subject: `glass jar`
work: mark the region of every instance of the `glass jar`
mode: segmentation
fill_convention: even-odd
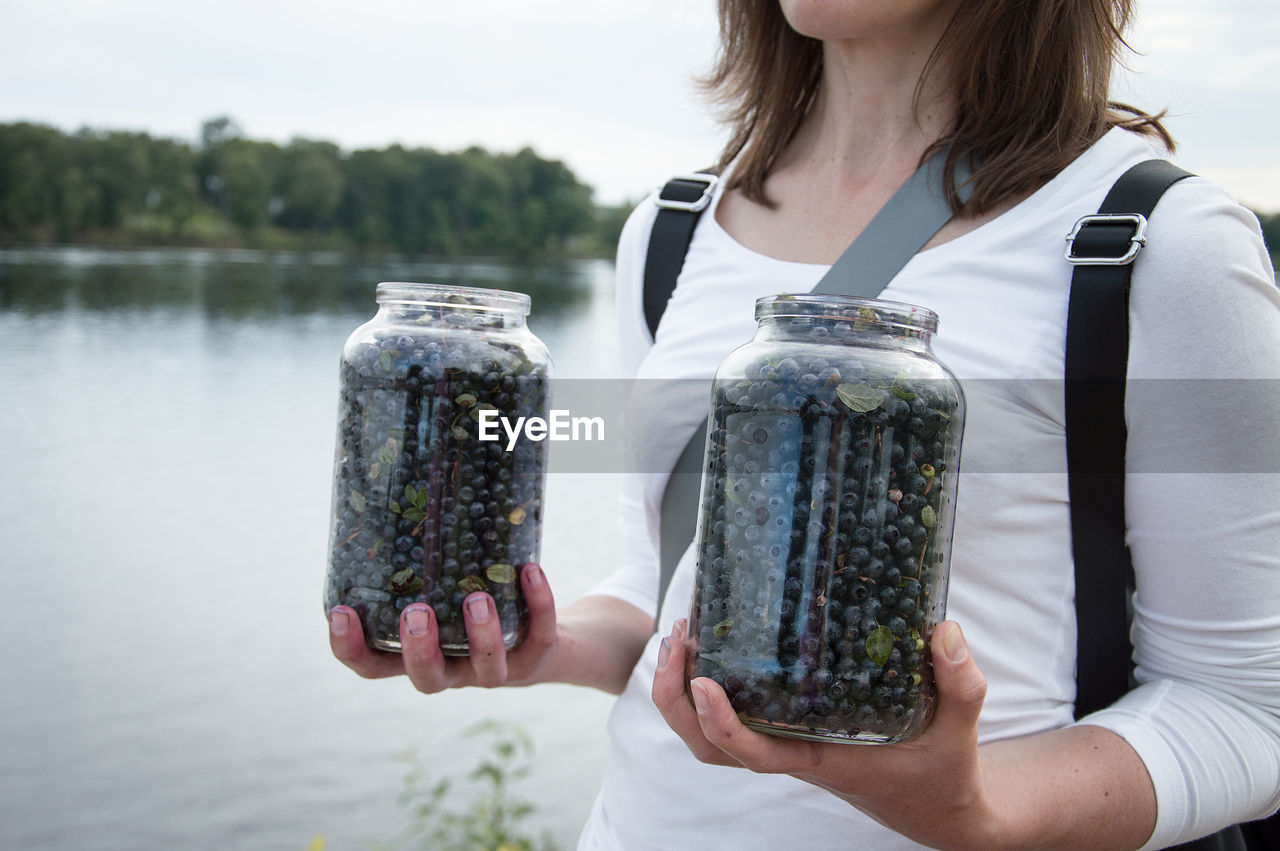
[[[938,318],[929,310],[905,304],[827,295],[782,295],[757,300],[755,338],[726,357],[715,374],[696,544],[698,560],[688,631],[688,677],[707,676],[721,684],[745,725],[764,732],[813,740],[890,743],[914,738],[927,726],[936,700],[928,648],[933,628],[944,616],[964,403],[960,385],[929,349]]]
[[[550,361],[546,348],[525,326],[531,300],[526,295],[496,290],[396,282],[377,285],[378,313],[350,336],[341,355],[339,419],[334,472],[329,565],[323,605],[348,605],[360,614],[366,640],[375,649],[400,651],[399,615],[408,604],[424,601],[434,609],[443,653],[462,656],[469,652],[461,605],[467,594],[484,590],[493,596],[506,648],[515,648],[526,635],[528,614],[519,579],[522,566],[539,559],[547,443],[521,438],[511,443],[499,418],[514,426],[522,418],[548,416]]]

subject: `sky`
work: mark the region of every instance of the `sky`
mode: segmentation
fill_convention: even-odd
[[[295,136],[331,140],[348,149],[396,144],[454,150],[477,144],[494,151],[514,151],[528,144],[543,156],[564,160],[605,204],[638,199],[668,177],[712,162],[725,136],[692,80],[708,67],[717,42],[713,0],[277,0],[0,0],[0,121],[30,120],[72,130],[85,125],[194,140],[204,119],[229,114],[250,137],[285,142]],[[1273,0],[1141,0],[1130,41],[1142,55],[1132,56],[1114,94],[1150,109],[1168,108],[1170,128],[1180,143],[1179,164],[1224,184],[1241,201],[1264,212],[1280,211],[1280,4]]]

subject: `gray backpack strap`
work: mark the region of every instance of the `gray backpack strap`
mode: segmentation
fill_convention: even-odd
[[[814,288],[814,293],[876,298],[906,264],[953,216],[942,189],[942,176],[946,149],[940,151],[914,172],[835,262]],[[972,188],[966,185],[971,170],[958,164],[956,171],[956,179],[962,200],[967,200]]]
[[[923,164],[896,192],[817,284],[813,292],[873,298],[879,295],[897,273],[953,216],[941,186],[946,152],[944,148]],[[685,446],[666,485],[660,511],[660,578],[658,604],[659,610],[677,564],[696,535],[702,467],[708,430],[705,421]],[[957,167],[956,180],[963,201],[968,199],[970,169]],[[688,250],[686,241],[680,250]],[[680,265],[672,264],[678,273]]]
[[[678,459],[665,488],[660,510],[660,578],[658,604],[659,610],[677,565],[691,541],[695,538],[699,509],[701,476],[708,430],[707,423],[703,422],[689,440]]]

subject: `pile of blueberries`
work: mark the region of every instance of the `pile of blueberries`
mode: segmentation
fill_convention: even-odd
[[[950,382],[887,374],[849,359],[832,364],[822,357],[797,356],[752,363],[742,380],[716,381],[699,535],[698,569],[691,612],[690,636],[697,649],[690,662],[690,676],[709,676],[721,684],[745,723],[757,729],[802,737],[887,742],[913,737],[927,724],[934,703],[927,642],[945,607],[946,551],[950,543],[943,484],[959,442],[959,398]]]
[[[493,596],[506,645],[511,649],[523,639],[529,617],[519,582],[520,567],[538,559],[546,455],[545,444],[522,440],[508,453],[505,440],[479,441],[479,412],[492,409],[514,422],[517,417],[547,416],[549,382],[544,365],[531,361],[517,344],[503,342],[501,333],[486,339],[475,311],[444,311],[425,315],[431,326],[408,333],[382,328],[349,348],[342,366],[330,560],[324,596],[325,610],[342,603],[360,613],[367,641],[377,649],[400,650],[399,615],[408,604],[424,601],[434,609],[444,653],[464,656],[468,648],[461,603],[472,592],[485,591]]]

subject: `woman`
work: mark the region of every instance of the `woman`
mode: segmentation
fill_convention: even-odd
[[[613,746],[605,783],[581,840],[582,848],[671,848],[692,841],[728,848],[1162,848],[1273,811],[1280,795],[1280,478],[1272,468],[1246,478],[1169,466],[1170,456],[1210,440],[1233,448],[1275,442],[1280,402],[1265,392],[1251,393],[1245,413],[1154,393],[1128,399],[1127,510],[1137,581],[1134,640],[1140,686],[1117,704],[1074,723],[1072,568],[1065,476],[1053,469],[1028,472],[1031,458],[1063,453],[1061,383],[1069,267],[1061,258],[1062,237],[1078,217],[1093,212],[1116,177],[1168,139],[1156,118],[1107,104],[1111,63],[1129,12],[1129,0],[780,0],[721,0],[723,51],[710,85],[728,104],[735,134],[722,159],[727,175],[697,230],[655,341],[649,338],[640,306],[644,254],[655,206],[643,203],[624,230],[618,256],[620,333],[629,371],[641,378],[708,378],[726,352],[751,337],[756,296],[807,291],[927,155],[948,145],[948,175],[958,162],[975,166],[970,200],[890,284],[882,297],[924,305],[943,317],[934,350],[962,379],[1050,379],[983,382],[988,399],[969,412],[956,523],[949,620],[932,637],[940,706],[931,728],[913,743],[877,748],[808,744],[765,736],[743,729],[718,686],[701,678],[684,690],[682,634],[695,559],[686,551],[664,600],[656,600],[656,527],[664,477],[630,477],[623,498],[624,565],[589,596],[557,613],[541,569],[528,565],[521,576],[533,616],[529,641],[507,656],[486,595],[468,597],[469,660],[443,659],[429,607],[406,609],[402,658],[369,653],[352,614],[337,608],[330,619],[334,654],[364,676],[408,675],[420,690],[558,681],[622,692],[610,722]],[[1150,222],[1150,248],[1134,268],[1130,378],[1280,377],[1280,302],[1255,220],[1208,181],[1193,179],[1171,188]],[[704,409],[674,405],[638,411],[630,425],[643,468],[669,470]],[[669,637],[651,636],[655,612]]]

